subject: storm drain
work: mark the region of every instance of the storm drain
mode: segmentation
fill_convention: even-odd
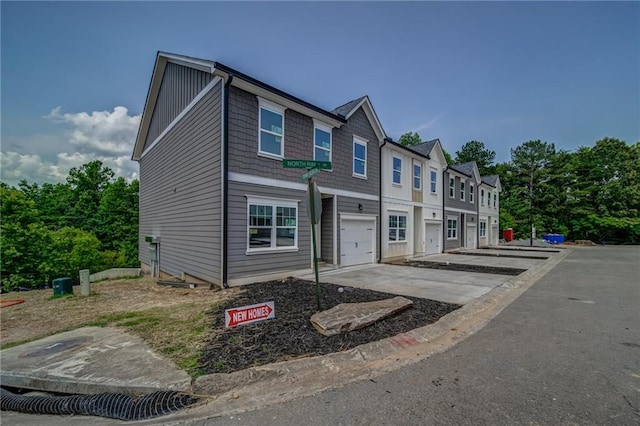
[[[6,411],[13,411],[38,414],[73,415],[87,415],[104,417],[128,421],[147,419],[166,415],[180,410],[199,401],[196,397],[176,391],[157,391],[148,395],[136,396],[104,393],[93,395],[50,396],[32,396],[15,394],[0,387],[0,409]]]

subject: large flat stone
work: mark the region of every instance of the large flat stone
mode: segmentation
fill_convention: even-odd
[[[312,325],[322,334],[326,336],[331,336],[359,329],[365,327],[410,307],[414,302],[404,297],[398,296],[393,298],[379,301],[360,303],[346,303],[338,305],[328,310],[314,314],[311,318]]]

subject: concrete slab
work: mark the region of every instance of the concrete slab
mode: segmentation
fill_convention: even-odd
[[[64,393],[95,394],[106,392],[131,394],[136,393],[149,393],[159,390],[187,390],[191,383],[190,376],[169,360],[151,350],[141,339],[114,328],[84,327],[0,351],[1,366],[0,379],[2,385]]]
[[[529,258],[542,259],[546,259],[556,253],[530,252],[531,251],[513,250],[487,249],[465,249],[459,250],[452,254],[466,255],[471,254],[481,256],[490,257],[494,257],[503,256]]]
[[[495,287],[507,281],[513,277],[502,275],[449,271],[381,264],[372,264],[349,268],[344,268],[320,273],[320,281],[352,287],[369,289],[398,295],[424,298],[458,304],[465,304],[485,294]],[[313,280],[313,274],[301,278]]]
[[[500,267],[524,269],[529,269],[545,259],[514,258],[510,257],[488,256],[458,255],[456,254],[444,253],[414,258],[411,260],[438,262],[445,263],[447,262],[455,264],[476,265],[495,267]]]

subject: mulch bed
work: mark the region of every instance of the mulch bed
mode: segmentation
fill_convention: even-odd
[[[226,373],[275,362],[348,350],[359,345],[379,340],[435,322],[443,316],[461,307],[459,305],[412,297],[406,297],[413,301],[413,306],[393,316],[362,329],[326,338],[311,325],[310,318],[317,310],[315,282],[293,278],[243,286],[243,292],[208,312],[212,327],[211,336],[205,343],[199,365],[203,374]],[[364,289],[344,287],[341,293],[337,284],[321,283],[321,305],[324,311],[341,303],[369,302],[395,297],[395,295]],[[260,303],[274,300],[276,318],[256,323],[225,329],[224,311],[229,308]]]
[[[427,261],[416,261],[408,260],[401,263],[397,263],[398,265],[434,269],[468,272],[472,272],[503,275],[516,276],[528,270],[526,269],[502,267],[463,264]]]

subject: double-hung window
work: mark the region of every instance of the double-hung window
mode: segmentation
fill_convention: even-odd
[[[452,240],[457,239],[457,235],[458,219],[453,217],[449,217],[448,219],[447,217],[447,239]]]
[[[354,136],[353,143],[353,176],[363,178],[367,178],[367,141],[363,139]]]
[[[285,108],[264,99],[258,97],[259,103],[259,153],[266,156],[283,158],[284,154],[284,114]]]
[[[422,179],[421,176],[421,167],[420,163],[414,163],[413,166],[413,189],[417,191],[421,191],[421,183]]]
[[[407,215],[389,215],[389,242],[399,242],[406,241],[407,221]]]
[[[470,203],[474,203],[474,184],[470,183],[469,190],[469,199]]]
[[[319,161],[332,161],[332,128],[329,126],[314,120],[314,160]]]
[[[493,198],[493,208],[496,208],[497,204],[497,195],[494,191]]]
[[[454,196],[455,198],[455,179],[454,177],[450,177],[449,180],[449,196],[453,198]]]
[[[401,185],[402,163],[402,159],[398,157],[394,156],[393,157],[393,178],[392,180],[394,185]]]
[[[430,172],[430,190],[432,194],[436,194],[437,192],[437,172],[436,170],[432,168]]]
[[[479,228],[479,237],[482,238],[486,238],[486,230],[487,222],[485,221],[480,221]]]
[[[484,201],[485,193],[484,189],[481,189],[480,192],[480,202],[483,207],[484,205]]]
[[[461,180],[460,185],[460,200],[464,201],[465,199],[465,182]]]
[[[282,200],[274,200],[259,198],[248,197],[247,253],[252,252],[279,250],[297,249],[298,223],[297,217],[298,209],[296,201]]]

